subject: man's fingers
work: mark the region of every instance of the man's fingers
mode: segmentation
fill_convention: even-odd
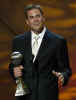
[[[62,87],[62,86],[64,82],[64,78],[62,74],[63,73],[57,72],[56,73],[53,69],[52,74],[55,75],[57,78],[58,76],[58,87]]]
[[[60,72],[55,72],[53,69],[52,74],[54,75],[59,78],[58,79],[58,80],[63,81],[64,81],[64,77],[63,76]]]
[[[64,79],[63,75],[60,75],[59,79],[62,80]]]
[[[20,65],[16,67],[14,67],[14,75],[15,77],[19,77],[22,76],[22,71],[23,67],[24,66]]]

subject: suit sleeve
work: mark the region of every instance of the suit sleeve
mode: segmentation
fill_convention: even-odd
[[[58,43],[57,51],[56,55],[58,67],[57,71],[62,73],[64,77],[64,82],[63,86],[67,84],[70,76],[71,76],[72,72],[71,69],[69,65],[69,61],[68,52],[66,40],[62,39],[60,39]]]
[[[14,65],[10,62],[9,66],[9,70],[10,74],[15,81],[16,78],[14,76],[13,71]],[[12,44],[12,51],[13,53],[16,49],[16,42],[15,41],[17,40],[13,39]]]
[[[17,51],[22,53],[23,55],[24,47],[24,43],[23,45],[24,41],[23,40],[25,39],[21,38],[23,37],[17,36],[13,39],[12,44],[12,52]],[[9,71],[13,79],[15,79],[13,72],[14,65],[10,62],[9,67]]]

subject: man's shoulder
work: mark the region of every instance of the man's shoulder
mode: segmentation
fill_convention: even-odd
[[[17,35],[13,38],[16,39],[24,39],[25,34],[24,36],[24,34],[21,34]]]
[[[24,40],[26,36],[29,36],[30,32],[31,31],[26,31],[28,32],[25,32],[21,34],[15,36],[14,39],[15,40]]]
[[[12,39],[15,40],[17,41],[18,40],[24,40],[26,35],[28,32],[24,32],[24,33],[17,35]]]
[[[59,34],[58,34],[54,32],[48,31],[48,36],[53,39],[65,40],[65,38]]]

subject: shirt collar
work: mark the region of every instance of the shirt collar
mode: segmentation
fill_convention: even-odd
[[[44,27],[41,33],[37,34],[36,34],[32,31],[31,30],[32,35],[32,39],[33,39],[37,36],[39,36],[41,39],[43,37],[46,31],[46,27]]]

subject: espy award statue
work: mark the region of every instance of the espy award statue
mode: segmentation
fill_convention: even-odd
[[[17,84],[15,96],[20,96],[25,95],[30,93],[30,92],[26,84],[25,85],[22,79],[22,77],[18,77],[16,80],[16,84]],[[11,56],[11,61],[13,65],[14,63],[14,67],[16,67],[20,65],[21,65],[22,59],[23,61],[23,56],[20,52],[16,51],[12,53]]]

